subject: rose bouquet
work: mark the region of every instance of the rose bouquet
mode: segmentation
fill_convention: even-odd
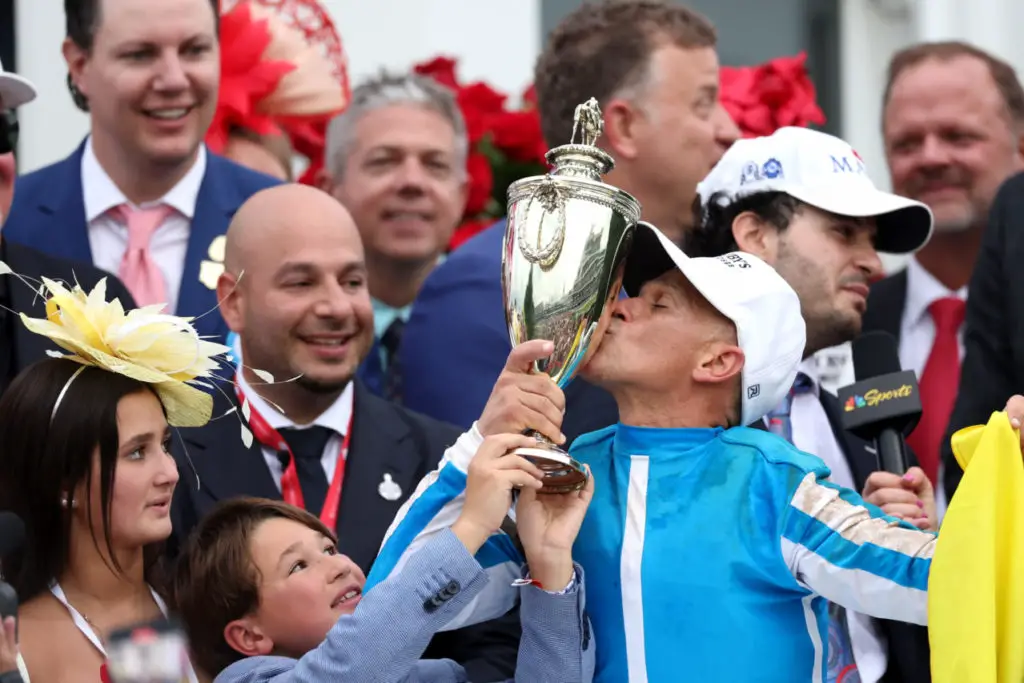
[[[453,235],[449,248],[454,249],[471,237],[504,216],[506,212],[506,194],[509,185],[518,179],[547,172],[547,165],[544,157],[547,147],[543,139],[532,86],[523,94],[521,107],[509,107],[508,97],[482,82],[463,84],[456,77],[456,61],[445,56],[414,66],[414,71],[430,77],[453,90],[466,122],[469,145],[467,164],[470,186],[467,204],[462,222]]]
[[[825,123],[825,117],[817,102],[815,87],[806,70],[806,54],[802,52],[795,56],[778,58],[757,66],[731,67],[722,67],[720,73],[720,100],[745,137],[755,137],[769,135],[781,127],[790,126],[804,127],[812,124],[821,125]]]

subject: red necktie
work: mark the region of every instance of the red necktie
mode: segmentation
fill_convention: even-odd
[[[957,393],[960,374],[960,363],[958,333],[965,315],[965,301],[955,297],[945,297],[932,302],[928,310],[935,324],[936,332],[933,345],[919,382],[923,408],[921,420],[908,439],[908,443],[915,453],[926,474],[933,483],[937,481],[942,443]]]
[[[166,303],[165,285],[162,274],[150,253],[150,242],[154,232],[173,211],[170,206],[164,205],[146,209],[135,209],[125,203],[116,209],[127,226],[129,238],[119,271],[119,277],[131,293],[138,306],[146,306],[159,303]]]

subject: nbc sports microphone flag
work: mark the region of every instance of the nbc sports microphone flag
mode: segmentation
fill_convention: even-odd
[[[953,451],[965,474],[945,515],[932,563],[929,584],[929,631],[933,683],[1019,683],[1024,680],[1024,470],[1019,433],[1013,429],[1005,412],[994,413],[986,426],[967,427],[952,436]]]

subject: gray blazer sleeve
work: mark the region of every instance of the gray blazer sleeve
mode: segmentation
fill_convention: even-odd
[[[355,613],[341,617],[321,645],[298,660],[280,656],[248,657],[232,664],[215,678],[216,683],[467,683],[464,669],[451,660],[420,660],[432,636],[470,603],[488,581],[485,571],[450,530],[445,530],[411,556],[403,568],[365,594]],[[577,567],[577,586],[563,595],[552,595],[531,586],[523,588],[522,601],[523,638],[517,662],[516,683],[546,681],[556,671],[559,681],[589,683],[593,674],[594,653],[584,609],[584,593],[581,570]]]

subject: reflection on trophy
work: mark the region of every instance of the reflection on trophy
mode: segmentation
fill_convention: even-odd
[[[503,291],[506,317],[513,346],[535,338],[554,342],[553,355],[537,364],[537,371],[548,374],[562,389],[571,381],[591,350],[596,349],[605,326],[599,324],[620,291],[624,266],[641,210],[638,200],[600,179],[614,167],[613,159],[595,145],[603,130],[602,114],[594,97],[576,108],[571,143],[550,150],[545,157],[554,168],[548,175],[520,179],[508,189],[508,214],[503,253]],[[557,493],[580,490],[586,483],[586,469],[558,447],[536,433],[537,446],[516,451],[546,472],[544,492]]]

